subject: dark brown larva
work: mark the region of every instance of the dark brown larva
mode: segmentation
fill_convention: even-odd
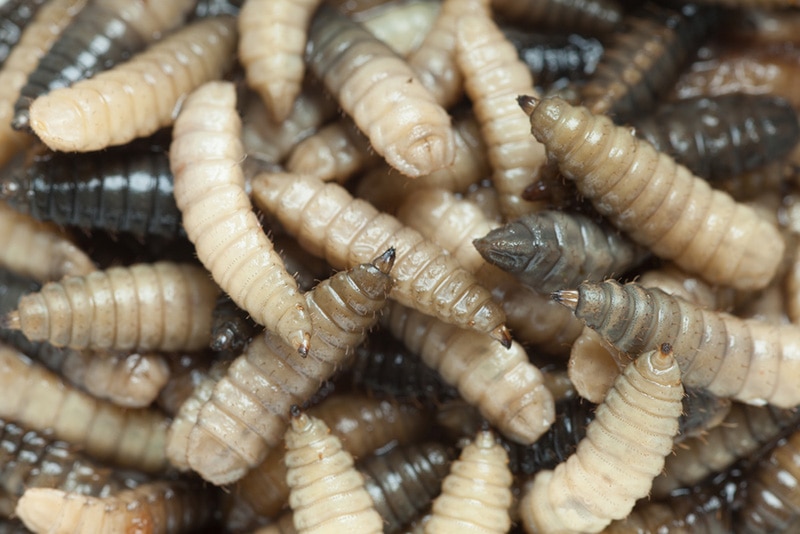
[[[1,69],[12,48],[17,44],[25,27],[33,18],[45,0],[10,0],[5,2],[0,8],[0,69]]]
[[[614,0],[590,0],[586,1],[564,0],[548,0],[544,1],[528,0],[524,1],[512,0],[492,0],[492,6],[500,15],[520,25],[537,27],[544,30],[551,30],[558,27],[558,32],[601,35],[608,34],[620,26],[623,14],[621,6]]]
[[[704,389],[690,388],[686,387],[686,394],[683,399],[683,412],[680,419],[679,432],[674,441],[678,443],[692,437],[705,435],[707,431],[721,424],[730,411],[732,403],[729,399],[724,399],[710,393]]]
[[[256,333],[256,326],[247,313],[236,305],[227,295],[220,295],[214,307],[212,316],[210,349],[218,352],[223,350],[240,351],[245,347]]]

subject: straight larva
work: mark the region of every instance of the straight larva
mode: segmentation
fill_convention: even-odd
[[[219,78],[227,68],[236,40],[235,19],[226,15],[195,22],[163,39],[129,61],[121,64],[90,79],[78,82],[70,87],[57,89],[36,99],[30,107],[30,123],[33,130],[45,144],[53,150],[86,152],[126,143],[138,137],[148,136],[173,123],[176,108],[191,91],[205,82]]]
[[[515,47],[521,59],[528,67],[538,88],[547,89],[554,86],[559,88],[568,81],[582,80],[593,73],[604,50],[603,45],[598,39],[575,34],[556,36],[543,33],[533,33],[519,29],[511,25],[502,25],[501,29],[506,37]]]
[[[244,189],[245,181],[241,165],[244,155],[240,139],[241,122],[236,111],[236,94],[233,84],[225,82],[211,82],[196,90],[185,102],[174,126],[170,157],[176,203],[183,216],[183,224],[189,238],[195,246],[198,256],[222,289],[257,322],[274,331],[288,343],[301,352],[307,352],[311,327],[302,295],[298,291],[296,281],[286,272],[283,262],[262,229]]]
[[[657,256],[672,260],[682,268],[701,275],[711,282],[733,286],[742,289],[764,288],[774,276],[784,254],[784,240],[775,226],[759,217],[753,209],[736,202],[727,194],[711,189],[706,181],[694,176],[668,156],[657,151],[649,143],[636,139],[627,128],[617,127],[606,117],[592,115],[587,108],[572,106],[560,98],[538,100],[520,96],[520,103],[530,116],[532,132],[558,161],[562,172],[577,183],[579,191],[592,201],[596,209],[636,242],[650,248]]]
[[[531,26],[549,30],[556,28],[565,33],[572,33],[602,35],[608,34],[619,28],[622,21],[623,13],[622,7],[614,0],[591,0],[577,2],[573,0],[523,0],[492,0],[492,7],[505,18],[527,27]]]

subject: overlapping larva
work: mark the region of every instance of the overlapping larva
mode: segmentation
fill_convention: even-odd
[[[305,69],[303,59],[309,23],[321,0],[247,0],[243,5],[238,20],[240,36],[238,48],[239,57],[245,69],[248,85],[260,94],[274,122],[280,122],[290,114],[295,99],[299,93]]]
[[[244,189],[245,181],[240,164],[245,155],[240,140],[241,121],[235,109],[236,95],[233,84],[225,82],[209,82],[193,92],[185,102],[175,124],[170,154],[176,203],[183,216],[183,225],[190,240],[194,243],[198,256],[222,289],[257,322],[275,332],[301,352],[307,352],[311,326],[302,295],[298,291],[296,282],[286,271],[282,261],[262,229]]]
[[[123,61],[180,24],[194,4],[194,0],[179,0],[168,2],[149,2],[145,0],[90,0],[86,6],[64,30],[58,39],[42,58],[21,89],[15,104],[12,124],[15,129],[27,128],[29,121],[29,106],[34,99],[57,88],[66,87],[80,80],[88,78]]]
[[[193,265],[159,262],[151,264],[139,264],[129,267],[115,267],[80,277],[70,277],[62,281],[45,284],[40,291],[21,297],[18,309],[6,315],[0,322],[3,326],[20,329],[31,341],[47,341],[53,345],[81,349],[191,351],[206,347],[210,341],[211,315],[219,290],[204,270]]]
[[[70,534],[76,532],[118,533],[127,532],[146,532],[154,534],[169,534],[195,531],[210,522],[216,508],[214,504],[215,496],[211,489],[192,482],[176,481],[162,481],[142,484],[134,489],[127,489],[113,495],[101,497],[88,496],[50,488],[28,488],[18,502],[15,513],[32,531],[53,534]]]
[[[609,34],[620,26],[623,14],[621,6],[614,0],[590,0],[586,1],[562,0],[539,1],[535,0],[518,1],[512,0],[492,0],[492,6],[503,18],[528,27],[534,26],[544,30],[551,30],[556,27],[560,32],[571,33],[602,35]]]
[[[663,469],[665,457],[672,451],[673,437],[677,433],[683,393],[679,368],[669,345],[665,343],[658,350],[645,353],[627,367],[597,411],[593,422],[589,424],[586,437],[569,459],[551,471],[541,471],[520,502],[520,513],[526,532],[599,532],[613,520],[627,517],[637,500],[648,495],[653,479]]]
[[[538,180],[540,169],[545,163],[547,158],[544,146],[530,135],[528,123],[515,104],[515,97],[521,94],[536,94],[530,72],[527,67],[518,57],[516,50],[490,18],[467,15],[458,19],[456,38],[456,61],[464,76],[465,91],[472,101],[475,114],[481,126],[482,135],[486,141],[489,158],[492,168],[492,181],[500,196],[501,211],[508,218],[518,217],[537,208],[536,204],[523,200],[521,194],[529,184]]]
[[[240,308],[226,295],[220,295],[214,307],[212,317],[210,349],[218,352],[226,350],[235,351],[242,351],[256,333],[256,326],[244,310]]]
[[[479,433],[470,444],[463,449],[458,460],[454,461],[450,468],[450,472],[442,483],[442,493],[434,501],[432,507],[432,516],[423,529],[426,534],[447,534],[455,532],[478,532],[502,534],[509,531],[511,524],[509,510],[514,501],[511,490],[513,478],[508,466],[508,457],[502,446],[497,442],[493,433],[487,430]]]
[[[416,177],[444,168],[453,162],[455,154],[454,140],[449,116],[417,79],[412,69],[388,47],[343,15],[335,12],[333,8],[323,5],[312,20],[306,56],[310,69],[323,81],[330,92],[336,96],[345,112],[352,116],[357,125],[367,136],[376,152],[385,157],[388,163],[407,176]]]
[[[371,533],[378,534],[383,532],[383,522],[364,486],[364,478],[354,467],[353,457],[343,449],[341,442],[320,419],[302,413],[296,408],[285,437],[286,447],[287,484],[290,488],[289,503],[294,512],[294,524],[299,534],[346,532]]]
[[[12,48],[18,43],[25,28],[31,21],[45,0],[8,0],[0,8],[0,68],[1,70]]]
[[[220,16],[195,22],[161,40],[129,61],[66,88],[56,89],[36,99],[30,106],[30,126],[40,139],[53,150],[86,152],[126,143],[136,138],[150,135],[173,122],[176,108],[191,91],[206,82],[220,77],[228,67],[228,61],[234,49],[236,40],[235,21],[232,17]]]
[[[394,50],[398,54],[404,57],[417,50],[433,28],[438,15],[441,11],[442,3],[437,0],[419,0],[414,2],[404,2],[398,3],[388,2],[376,9],[361,13],[355,18],[371,33]]]
[[[554,402],[550,393],[544,385],[541,372],[529,362],[528,355],[518,343],[513,342],[507,350],[483,336],[442,322],[393,302],[383,320],[384,325],[411,350],[417,353],[426,364],[438,371],[447,384],[455,386],[466,401],[477,407],[486,419],[509,439],[526,444],[534,442],[548,429],[554,418]]]
[[[770,282],[782,260],[785,244],[777,228],[759,217],[753,209],[736,202],[727,194],[711,189],[706,181],[694,176],[668,156],[657,152],[651,145],[632,136],[629,129],[615,126],[608,117],[592,115],[587,108],[572,106],[558,97],[538,101],[520,96],[520,104],[530,116],[532,132],[558,161],[560,169],[567,177],[576,181],[579,191],[591,200],[597,210],[636,242],[649,247],[656,256],[671,260],[684,269],[699,274],[709,281],[742,289],[761,289]]]
[[[346,268],[371,259],[391,245],[395,247],[397,257],[392,274],[395,280],[392,298],[447,322],[486,333],[505,344],[511,340],[504,323],[505,315],[486,289],[478,284],[473,276],[458,266],[457,262],[436,245],[387,214],[382,213],[363,200],[355,199],[339,184],[325,183],[314,177],[263,173],[252,181],[254,203],[260,208],[273,214],[306,250],[326,259],[334,268]]]
[[[394,249],[389,249],[370,263],[360,265],[322,282],[306,295],[306,304],[312,324],[311,347],[306,358],[299,358],[293,348],[268,331],[253,340],[244,353],[231,364],[225,377],[216,384],[211,397],[199,411],[196,424],[189,435],[187,455],[190,466],[207,480],[216,484],[226,484],[240,479],[248,470],[261,462],[269,450],[279,444],[288,420],[290,407],[308,401],[323,382],[350,359],[351,353],[364,339],[385,305],[393,282],[389,274],[394,262]]]
[[[164,448],[167,426],[167,418],[155,411],[127,409],[94,398],[65,383],[53,374],[30,360],[25,356],[5,346],[0,346],[0,388],[4,393],[4,402],[0,404],[0,417],[12,419],[29,428],[38,430],[51,429],[54,437],[71,443],[79,447],[92,457],[149,472],[158,472],[166,466]]]

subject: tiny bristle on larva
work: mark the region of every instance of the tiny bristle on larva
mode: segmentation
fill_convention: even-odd
[[[574,290],[560,290],[552,293],[552,299],[556,302],[565,306],[570,309],[574,311],[577,307],[579,296],[578,291]]]

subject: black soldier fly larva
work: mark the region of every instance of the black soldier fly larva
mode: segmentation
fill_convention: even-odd
[[[610,34],[620,26],[623,16],[622,8],[616,0],[587,0],[583,1],[567,0],[547,0],[543,1],[531,0],[492,0],[492,7],[506,19],[529,28],[534,27],[545,30],[551,31],[557,27],[560,32],[601,35]]]
[[[38,10],[46,0],[7,0],[0,8],[0,49],[0,69],[1,69],[12,48],[18,43],[22,33],[27,25],[33,18]]]

